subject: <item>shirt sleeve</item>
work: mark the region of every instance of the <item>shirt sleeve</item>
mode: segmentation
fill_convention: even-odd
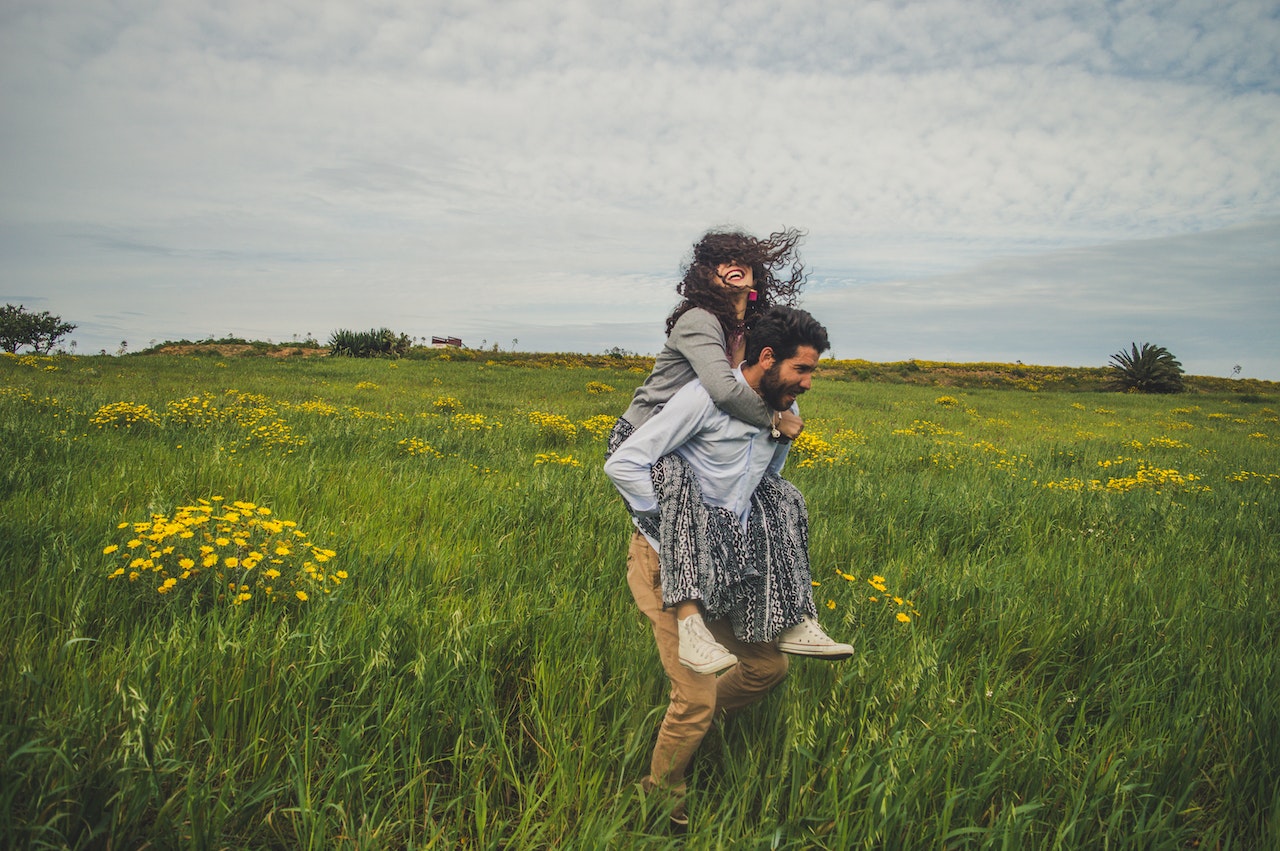
[[[701,430],[704,420],[714,406],[707,392],[697,382],[685,386],[657,413],[642,425],[616,449],[604,465],[604,472],[613,482],[626,501],[637,514],[654,515],[658,510],[657,496],[652,483],[651,470],[656,462]]]
[[[706,310],[694,308],[681,315],[668,340],[690,365],[715,405],[734,418],[762,427],[771,427],[773,413],[759,395],[747,385],[737,379],[728,361],[724,333],[716,317]]]

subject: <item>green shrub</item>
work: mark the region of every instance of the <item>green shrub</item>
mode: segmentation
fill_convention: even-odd
[[[329,343],[331,356],[362,357],[390,357],[397,358],[407,354],[412,344],[411,339],[403,333],[397,334],[388,328],[383,328],[360,332],[340,329],[332,333]]]

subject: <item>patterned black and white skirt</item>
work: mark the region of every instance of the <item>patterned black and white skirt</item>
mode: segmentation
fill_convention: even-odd
[[[801,492],[776,474],[767,474],[753,493],[746,529],[731,511],[704,503],[696,474],[684,459],[673,453],[660,458],[651,471],[660,509],[659,519],[636,517],[640,530],[658,542],[664,605],[669,606],[685,600],[699,600],[709,619],[728,618],[736,637],[745,642],[766,642],[807,616],[816,618],[808,553],[807,509]],[[606,458],[635,430],[625,419],[619,419],[609,437]]]

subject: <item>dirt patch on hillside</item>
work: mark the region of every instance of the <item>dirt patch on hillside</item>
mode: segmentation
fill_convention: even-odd
[[[214,354],[225,357],[233,357],[251,355],[260,355],[275,358],[300,357],[309,358],[329,355],[329,348],[318,348],[291,346],[275,346],[265,347],[246,344],[194,344],[190,345],[165,345],[156,350],[159,354],[181,355],[202,354]]]

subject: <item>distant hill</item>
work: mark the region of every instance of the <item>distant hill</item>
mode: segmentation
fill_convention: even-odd
[[[977,388],[1103,392],[1109,375],[1108,367],[1068,367],[986,362],[965,363],[912,360],[895,362],[825,359],[820,362],[818,374],[826,379],[921,385],[964,389]],[[418,346],[405,355],[406,360],[432,360],[477,361],[488,364],[538,369],[555,368],[597,368],[647,374],[653,366],[652,356],[618,353],[593,355],[577,353],[547,353],[480,350],[455,347],[438,348]],[[314,341],[279,343],[227,339],[215,341],[184,341],[160,343],[137,355],[185,355],[227,357],[259,356],[274,357],[324,357],[330,350]],[[1189,375],[1184,378],[1188,393],[1230,393],[1261,396],[1280,395],[1280,382]]]

